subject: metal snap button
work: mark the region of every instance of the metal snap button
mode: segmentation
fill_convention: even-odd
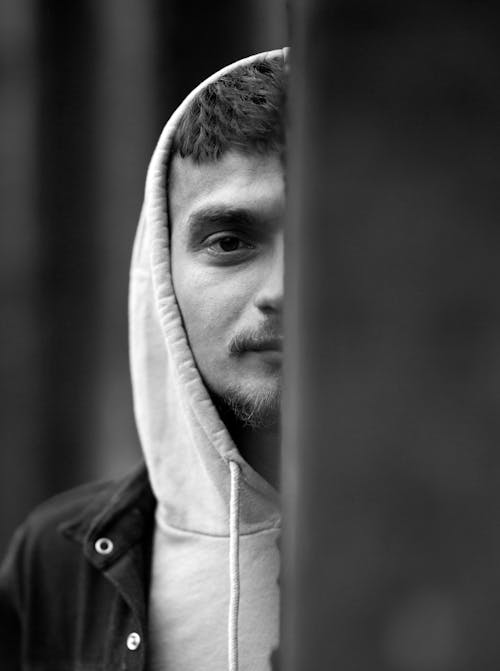
[[[114,543],[108,538],[104,537],[97,540],[94,545],[96,552],[102,555],[108,555],[113,552],[114,547]]]
[[[141,638],[139,634],[137,632],[133,632],[128,635],[127,640],[127,648],[132,651],[136,650],[139,646],[141,642]]]

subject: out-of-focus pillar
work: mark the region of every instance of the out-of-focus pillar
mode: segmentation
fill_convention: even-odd
[[[94,5],[98,40],[99,66],[96,70],[96,106],[99,111],[96,120],[96,155],[99,174],[95,219],[95,232],[98,252],[92,265],[92,270],[98,279],[98,293],[95,298],[98,315],[94,388],[87,392],[92,400],[93,440],[88,449],[92,451],[92,478],[114,477],[128,471],[141,456],[133,417],[128,346],[128,280],[131,251],[144,191],[144,183],[148,162],[158,134],[156,103],[157,78],[155,68],[158,49],[156,17],[153,2],[139,3],[134,0],[109,0]]]
[[[290,161],[287,278],[287,349],[283,460],[286,528],[284,536],[282,669],[286,671],[334,670],[459,671],[500,669],[500,146],[499,25],[495,3],[424,2],[420,3],[295,0],[292,4],[292,85],[294,126]]]
[[[1,288],[0,373],[0,559],[13,529],[43,494],[38,472],[43,462],[40,446],[43,419],[40,407],[42,395],[41,345],[39,334],[44,324],[37,305],[40,263],[40,236],[36,206],[37,185],[35,136],[39,96],[39,66],[36,56],[36,30],[30,0],[0,2],[0,61],[2,68],[0,79],[0,284]]]
[[[97,28],[94,8],[87,1],[54,5],[50,11],[41,3],[34,3],[34,18],[37,28],[37,57],[40,64],[36,136],[37,168],[37,215],[40,264],[38,283],[38,307],[44,326],[36,335],[42,344],[40,367],[42,380],[41,410],[43,425],[39,439],[39,449],[43,454],[43,463],[38,473],[45,495],[59,491],[91,477],[92,467],[88,457],[90,444],[94,441],[91,413],[92,399],[90,393],[95,375],[97,344],[97,297],[99,289],[93,264],[98,254],[98,237],[96,233],[98,170],[96,143],[96,121],[99,114],[96,103],[96,71],[99,66],[96,35]]]

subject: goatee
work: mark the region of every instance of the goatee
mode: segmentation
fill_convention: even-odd
[[[213,396],[213,400],[223,420],[227,424],[229,420],[235,421],[246,427],[257,430],[279,428],[280,424],[281,404],[281,389],[275,389],[253,393],[246,393],[240,389],[231,389],[221,396]]]

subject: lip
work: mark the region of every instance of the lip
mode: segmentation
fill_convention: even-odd
[[[281,339],[274,339],[258,343],[249,348],[249,351],[262,352],[277,352],[281,353],[283,348],[283,343]]]
[[[282,349],[278,348],[263,348],[247,350],[249,355],[255,357],[259,360],[268,364],[274,367],[282,365],[283,358],[283,354]]]

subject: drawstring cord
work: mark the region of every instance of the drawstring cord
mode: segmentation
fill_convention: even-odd
[[[229,671],[238,671],[239,666],[238,653],[238,624],[240,593],[239,541],[239,534],[240,516],[239,512],[240,502],[240,468],[234,461],[229,461],[231,480],[229,518],[229,567],[230,589],[229,611],[228,618],[228,667]]]

